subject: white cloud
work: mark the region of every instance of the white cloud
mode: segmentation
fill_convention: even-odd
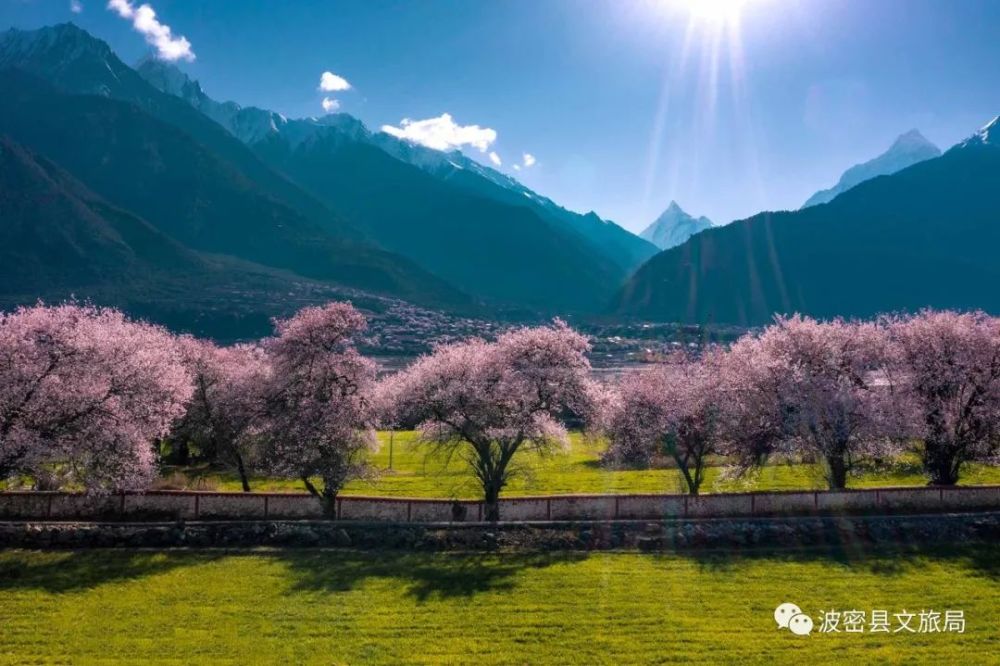
[[[512,165],[514,170],[516,171],[520,171],[521,170],[521,166],[519,164],[516,164]]]
[[[402,119],[399,127],[388,125],[381,126],[382,131],[401,139],[421,144],[430,148],[443,151],[470,146],[477,148],[481,152],[486,152],[491,144],[496,141],[497,135],[495,130],[474,125],[462,126],[455,123],[450,114],[445,113],[438,117],[415,121],[407,118]]]
[[[532,166],[536,163],[536,157],[529,153],[523,153],[523,163],[524,167],[528,168]]]
[[[80,0],[70,0],[69,6],[72,13],[79,14],[83,12],[83,6]]]
[[[173,35],[170,27],[159,22],[154,11],[150,5],[144,4],[135,7],[130,0],[109,0],[107,7],[115,11],[123,18],[131,21],[134,29],[143,35],[148,43],[156,48],[159,58],[170,61],[183,60],[193,61],[195,56],[190,43],[185,37]]]
[[[326,97],[322,101],[322,107],[326,113],[330,113],[334,112],[340,108],[340,104],[338,100]]]
[[[326,71],[321,74],[319,89],[325,92],[339,92],[351,89],[351,84],[344,78],[329,71]]]
[[[501,158],[499,156],[495,151],[489,153],[488,157],[493,164],[497,166],[501,166],[502,164]]]

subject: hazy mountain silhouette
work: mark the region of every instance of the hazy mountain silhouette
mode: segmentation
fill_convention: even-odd
[[[896,173],[866,181],[835,198],[830,203],[793,212],[764,213],[700,233],[681,246],[662,252],[644,265],[614,300],[611,309],[617,314],[664,321],[712,322],[753,325],[765,323],[776,313],[801,312],[817,316],[868,316],[881,312],[923,308],[981,308],[1000,313],[1000,261],[1000,134],[989,126],[974,137],[937,158],[924,161]]]
[[[934,144],[930,142],[917,130],[913,129],[897,138],[887,151],[869,161],[853,166],[844,173],[834,187],[817,192],[806,201],[803,208],[828,202],[840,194],[863,182],[882,175],[888,175],[925,160],[940,156],[941,152]]]

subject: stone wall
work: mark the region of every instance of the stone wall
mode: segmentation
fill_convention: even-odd
[[[942,544],[962,546],[971,542],[996,543],[1000,538],[1000,512],[975,512],[971,513],[899,515],[689,519],[650,521],[557,521],[533,523],[456,523],[408,524],[404,523],[312,520],[199,521],[191,522],[0,522],[0,548],[57,548],[72,549],[100,547],[190,548],[281,547],[347,547],[357,549],[420,551],[478,551],[619,550],[674,551],[716,549],[729,553],[780,548],[841,548],[856,555],[859,547],[868,545],[912,549],[921,545]]]
[[[945,512],[972,509],[1000,509],[1000,485],[950,488],[926,487],[804,492],[734,493],[696,496],[674,495],[586,495],[510,498],[501,500],[501,519],[510,521],[606,520],[811,515],[858,513],[886,513]],[[0,520],[211,520],[302,519],[323,517],[318,499],[306,494],[280,493],[233,493],[170,491],[151,491],[98,496],[52,492],[0,492]],[[482,502],[343,496],[336,501],[336,515],[342,520],[408,523],[475,522],[482,520]]]

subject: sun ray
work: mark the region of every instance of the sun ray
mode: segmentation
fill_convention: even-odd
[[[742,44],[742,11],[752,0],[662,0],[657,5],[670,10],[669,15],[674,18],[681,10],[686,10],[687,22],[683,40],[669,54],[652,124],[644,179],[643,206],[649,208],[665,174],[671,195],[679,187],[678,177],[685,173],[687,179],[696,178],[701,164],[700,157],[701,149],[717,139],[716,132],[721,93],[733,102],[733,112],[742,117],[752,115],[745,77],[745,65]],[[686,139],[686,147],[670,141],[671,114],[688,113],[694,116],[693,134]],[[684,87],[684,78],[695,75],[693,94],[688,98],[689,108],[685,108],[685,99],[675,91]],[[755,170],[757,166],[756,146],[739,146],[750,156]],[[664,159],[668,141],[671,149]],[[684,162],[683,174],[680,165],[681,154]]]

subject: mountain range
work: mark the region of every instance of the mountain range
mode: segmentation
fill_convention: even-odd
[[[175,328],[224,339],[264,336],[271,331],[270,316],[287,314],[302,306],[336,298],[360,299],[362,292],[340,289],[236,258],[194,251],[167,235],[146,220],[106,200],[53,162],[5,136],[0,138],[0,309],[42,300],[51,302],[75,297],[124,308],[134,316],[143,316]]]
[[[1000,313],[1000,263],[1000,119],[943,154],[916,131],[905,133],[883,155],[847,170],[834,188],[817,193],[799,211],[767,212],[720,227],[685,213],[675,201],[638,237],[595,214],[571,212],[516,180],[457,151],[441,152],[369,128],[347,113],[292,120],[272,111],[215,100],[176,67],[149,58],[131,69],[103,42],[70,23],[32,31],[8,30],[0,38],[0,307],[73,296],[122,307],[177,328],[230,339],[262,335],[271,316],[329,298],[390,299],[449,312],[494,318],[535,318],[561,314],[752,326],[767,322],[776,313],[801,312],[821,317],[856,316],[925,307],[980,308]]]
[[[802,208],[829,202],[837,196],[863,182],[879,176],[892,174],[919,162],[940,156],[941,152],[939,148],[929,141],[917,130],[913,129],[897,138],[887,151],[872,159],[854,166],[844,172],[836,185],[831,188],[816,192],[803,204]]]
[[[532,308],[588,311],[602,304],[641,263],[656,253],[656,247],[594,214],[578,215],[535,193],[512,178],[480,164],[457,151],[442,152],[398,139],[384,132],[371,132],[358,120],[346,114],[332,114],[319,118],[289,119],[273,111],[212,100],[196,82],[170,64],[146,58],[136,70],[152,85],[189,103],[250,146],[261,159],[343,214],[382,246],[410,258],[441,277],[495,303],[514,303]]]
[[[799,312],[820,317],[849,316],[865,317],[888,311],[911,311],[926,307],[972,309],[1000,312],[1000,261],[1000,120],[995,120],[975,135],[936,158],[925,160],[893,174],[870,179],[842,193],[827,204],[790,212],[769,212],[700,233],[681,246],[663,252],[640,268],[613,302],[611,311],[617,315],[651,320],[756,325],[768,322],[775,313]]]
[[[280,290],[282,279],[305,281],[397,297],[425,306],[475,313],[539,315],[598,311],[634,269],[657,248],[596,215],[571,213],[506,176],[457,153],[442,153],[367,130],[358,120],[344,114],[292,121],[269,111],[213,101],[179,70],[155,61],[140,63],[138,71],[125,65],[105,43],[70,23],[32,31],[10,30],[0,35],[0,130],[12,148],[52,166],[96,198],[140,221],[199,260],[213,259],[215,285],[234,264],[267,277]],[[44,245],[18,248],[23,262],[58,263]],[[143,295],[104,271],[103,288],[130,300]],[[18,293],[50,292],[53,284],[39,278],[32,288],[27,277],[43,271],[24,270]],[[186,271],[182,279],[172,271],[157,281],[164,288],[179,280],[189,284],[196,272]],[[108,257],[87,255],[76,262],[106,265]],[[0,299],[9,304],[19,296],[2,292]],[[87,249],[99,255],[108,248],[98,244]]]
[[[652,243],[662,250],[669,249],[685,242],[693,235],[713,226],[711,220],[703,216],[695,218],[684,211],[675,201],[671,201],[668,207],[657,219],[641,232],[640,237],[645,239]]]

